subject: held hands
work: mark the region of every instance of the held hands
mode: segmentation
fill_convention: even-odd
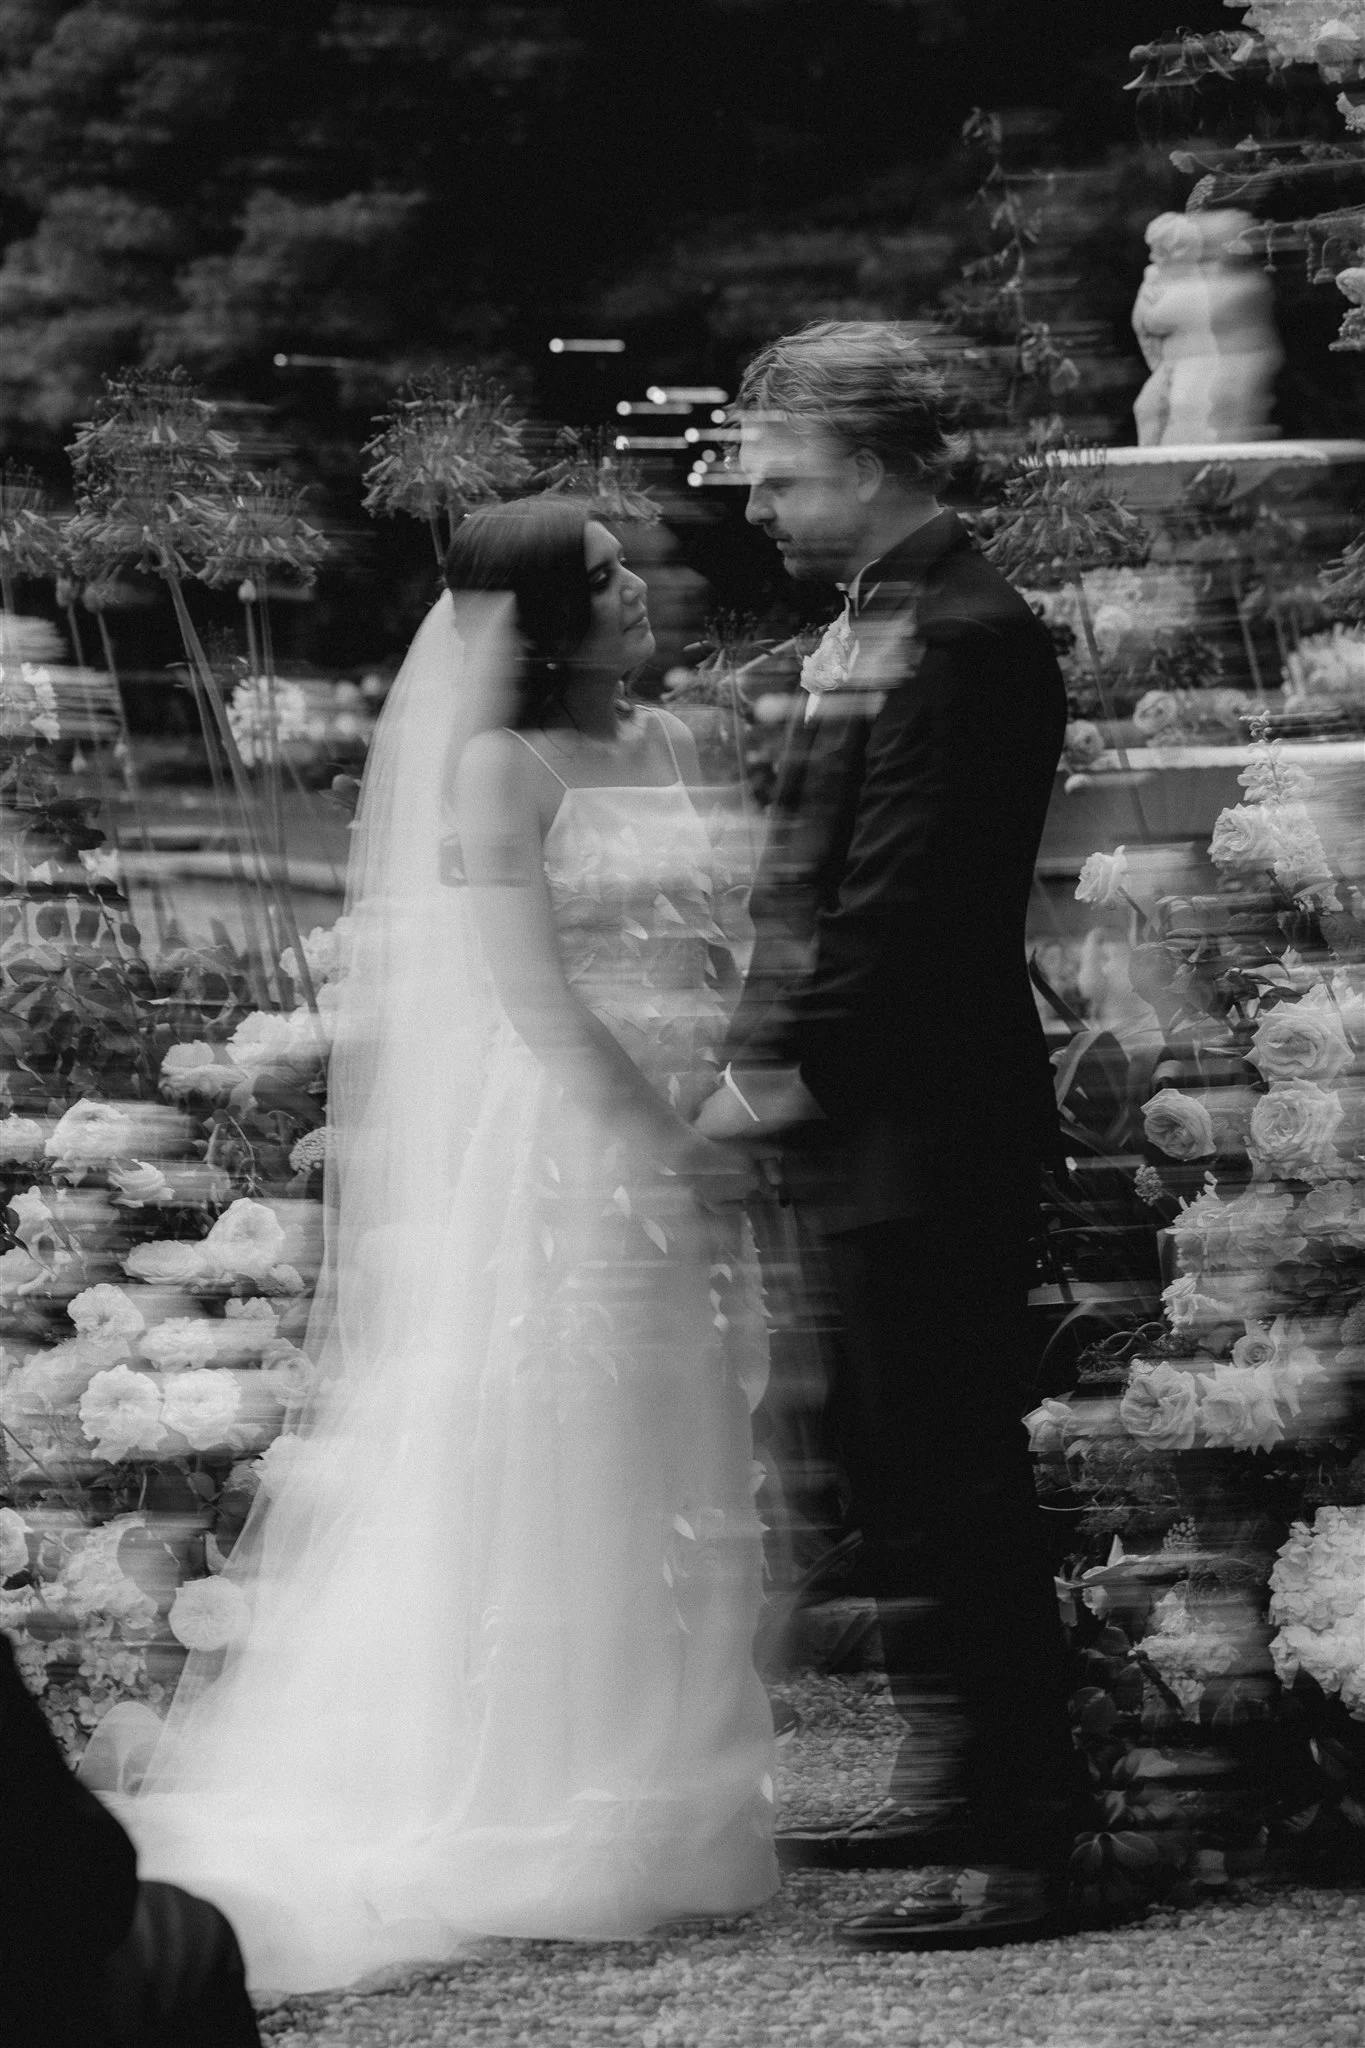
[[[779,1069],[754,1068],[734,1077],[727,1068],[727,1077],[701,1107],[692,1127],[702,1135],[717,1141],[739,1141],[751,1144],[771,1139],[795,1125],[821,1119],[823,1114],[795,1067]]]

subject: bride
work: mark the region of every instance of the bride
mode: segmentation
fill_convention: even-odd
[[[175,1880],[219,1903],[237,1927],[255,1991],[334,1987],[388,1965],[448,1958],[477,1936],[629,1938],[678,1916],[743,1913],[773,1892],[771,1718],[750,1658],[762,1572],[748,1420],[767,1371],[761,1303],[742,1207],[750,1172],[739,1151],[697,1137],[687,1120],[716,1078],[708,1057],[724,1023],[706,833],[688,792],[691,740],[679,720],[623,700],[620,680],[652,652],[644,589],[613,534],[580,505],[544,496],[472,513],[456,531],[443,595],[421,627],[382,717],[362,788],[347,895],[352,938],[331,1066],[327,1252],[309,1339],[322,1376],[306,1417],[268,1453],[262,1490],[225,1573],[250,1600],[250,1624],[227,1652],[193,1654],[141,1783],[110,1798],[138,1844],[142,1876]]]

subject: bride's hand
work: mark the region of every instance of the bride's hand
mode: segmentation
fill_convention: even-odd
[[[697,1201],[707,1208],[719,1208],[744,1202],[762,1193],[765,1185],[757,1161],[750,1151],[738,1145],[715,1142],[694,1132],[690,1132],[669,1164],[678,1177],[687,1183]]]

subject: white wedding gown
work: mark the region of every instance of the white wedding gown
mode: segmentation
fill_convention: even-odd
[[[137,1840],[142,1876],[173,1880],[220,1903],[235,1924],[257,1992],[336,1986],[390,1965],[446,1958],[479,1936],[631,1938],[676,1916],[743,1913],[775,1890],[771,1720],[750,1656],[760,1599],[761,1549],[748,1418],[766,1373],[766,1339],[752,1245],[740,1212],[706,1215],[677,1183],[630,1165],[504,1023],[435,1264],[420,1361],[378,1359],[323,1431],[300,1442],[268,1510],[228,1569],[252,1600],[251,1626],[227,1658],[195,1656],[142,1789],[111,1801]],[[683,785],[567,789],[544,850],[567,977],[659,1088],[682,1100],[724,1019],[705,967],[712,925],[707,834]]]

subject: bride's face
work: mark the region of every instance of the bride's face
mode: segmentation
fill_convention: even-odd
[[[576,654],[575,664],[621,676],[648,659],[656,646],[646,608],[647,588],[642,578],[629,567],[620,542],[605,527],[594,521],[585,530],[585,560],[589,587],[591,621],[588,634]]]

